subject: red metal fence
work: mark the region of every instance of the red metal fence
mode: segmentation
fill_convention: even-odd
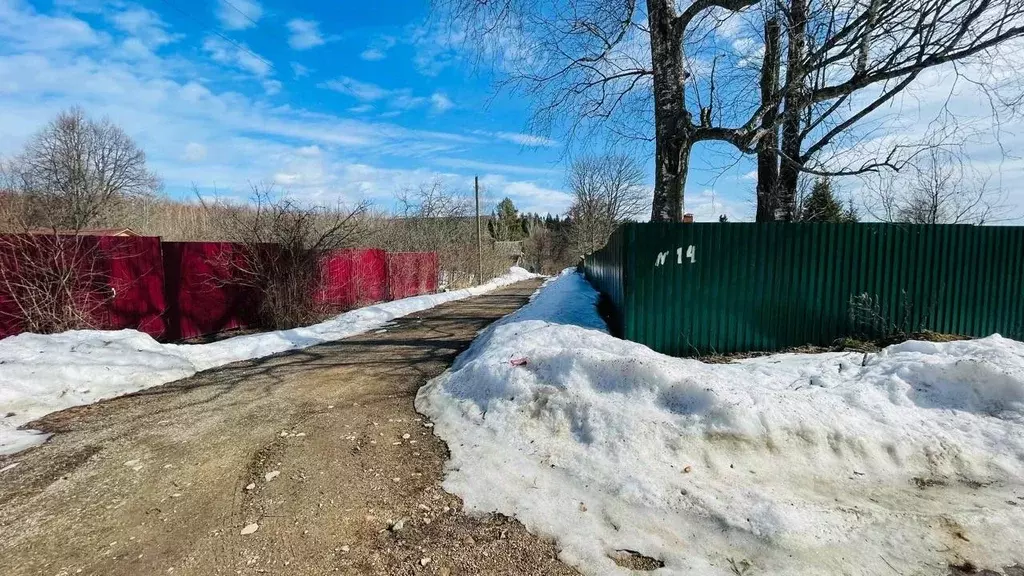
[[[162,263],[159,238],[145,237],[22,235],[0,237],[0,338],[27,330],[26,317],[34,314],[27,309],[36,306],[36,312],[52,310],[54,317],[59,316],[61,307],[78,309],[95,324],[117,328],[135,328],[161,338],[165,332],[164,267]]]
[[[436,292],[438,285],[438,261],[437,254],[432,252],[387,253],[388,299],[393,300],[423,294]]]
[[[387,256],[385,251],[377,249],[360,249],[358,250],[342,250],[326,253],[321,262],[321,286],[317,291],[315,296],[318,303],[327,309],[340,309],[351,308],[387,299],[388,271],[385,264]]]
[[[249,287],[233,283],[231,264],[237,257],[238,245],[224,242],[165,242],[163,246],[163,259],[165,270],[165,292],[167,296],[168,340],[187,339],[252,325],[254,321],[258,299],[256,291]]]
[[[162,242],[156,237],[84,237],[73,237],[72,244],[88,256],[75,261],[85,261],[95,270],[103,300],[95,319],[105,329],[133,328],[163,340],[180,340],[253,325],[258,299],[256,290],[231,282],[231,262],[238,255],[239,245],[213,242]],[[324,255],[321,266],[321,284],[315,294],[316,301],[327,311],[339,311],[371,303],[433,292],[437,290],[438,261],[435,253],[408,253],[390,254],[378,249],[338,250]],[[16,302],[19,297],[0,280],[0,339],[26,330]],[[0,265],[8,272],[15,271],[25,255],[12,242],[0,242]]]

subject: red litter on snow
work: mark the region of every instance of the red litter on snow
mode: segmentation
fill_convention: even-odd
[[[522,366],[527,364],[528,362],[527,358],[523,358],[514,359],[510,360],[510,364],[513,366]]]

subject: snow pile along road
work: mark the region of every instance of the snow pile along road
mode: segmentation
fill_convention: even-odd
[[[996,336],[974,341],[943,343],[907,342],[876,353],[781,354],[725,365],[662,356],[643,346],[610,337],[595,310],[597,295],[579,274],[565,273],[544,286],[528,306],[488,328],[449,371],[419,391],[417,409],[431,418],[452,452],[444,487],[463,498],[469,510],[514,515],[532,531],[558,539],[562,559],[590,574],[631,573],[615,563],[636,552],[665,563],[659,574],[947,574],[951,563],[998,569],[1024,560],[1024,344]]]
[[[309,327],[235,337],[208,344],[194,345],[160,344],[146,334],[133,330],[111,331],[73,331],[50,335],[24,334],[0,340],[0,454],[10,454],[45,441],[48,435],[16,428],[48,413],[144,389],[190,376],[199,371],[337,340],[378,328],[396,318],[449,302],[488,292],[498,288],[538,276],[515,266],[508,273],[481,286],[463,290],[413,297],[356,309]]]

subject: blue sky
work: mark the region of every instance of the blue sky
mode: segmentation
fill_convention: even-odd
[[[151,166],[163,176],[169,196],[189,198],[193,183],[205,194],[245,197],[248,182],[271,182],[298,198],[319,203],[368,199],[381,209],[392,208],[395,190],[440,179],[469,194],[474,175],[480,175],[489,205],[509,195],[523,211],[563,213],[571,200],[564,188],[565,145],[559,134],[529,134],[530,102],[519,96],[494,92],[487,69],[471,65],[449,46],[446,36],[426,27],[427,0],[395,0],[387,3],[235,0],[204,2],[193,0],[56,0],[52,1],[0,0],[0,155],[15,153],[29,136],[62,109],[78,104],[93,116],[108,116],[127,130],[147,152]],[[701,146],[695,152],[686,192],[686,207],[705,220],[727,212],[734,221],[752,217],[754,180],[749,159],[737,163],[713,147]],[[650,149],[633,149],[651,177],[653,172]]]

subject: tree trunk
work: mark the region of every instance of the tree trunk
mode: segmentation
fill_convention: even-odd
[[[806,107],[806,94],[804,72],[805,65],[807,9],[806,0],[791,0],[790,8],[787,20],[788,33],[787,76],[786,84],[789,88],[785,97],[785,108],[783,113],[781,159],[779,177],[777,211],[776,218],[781,220],[790,221],[794,220],[798,181],[802,166],[801,151],[802,146],[801,127],[801,120]]]
[[[678,24],[673,0],[647,0],[651,50],[654,79],[654,93],[656,144],[656,162],[655,183],[651,221],[681,222],[683,211],[683,195],[690,151],[692,144],[691,122],[686,108],[684,90],[685,73],[681,42],[681,31]]]
[[[779,181],[779,162],[777,154],[778,140],[778,128],[776,124],[779,112],[779,103],[774,103],[762,118],[762,130],[767,131],[758,144],[757,196],[756,222],[772,221],[776,219],[778,187]],[[779,21],[774,17],[765,22],[765,51],[760,82],[761,102],[774,102],[778,92],[781,57]]]

